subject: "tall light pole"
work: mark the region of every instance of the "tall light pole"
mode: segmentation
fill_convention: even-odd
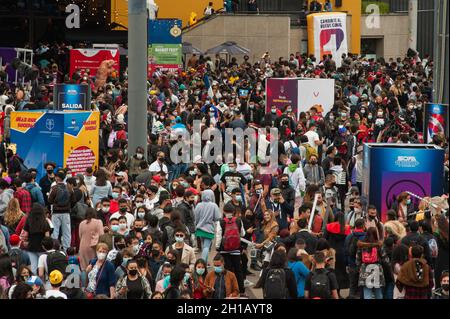
[[[128,0],[128,153],[131,157],[135,152],[136,148],[139,146],[144,148],[144,156],[147,157],[147,13],[146,0]]]

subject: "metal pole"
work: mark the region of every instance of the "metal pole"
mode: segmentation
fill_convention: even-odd
[[[310,217],[308,225],[308,230],[311,231],[316,208],[318,199],[318,194],[315,194],[313,205],[311,210]]]
[[[128,0],[128,54],[129,58],[128,63],[128,101],[129,105],[128,112],[128,153],[130,157],[135,153],[136,148],[139,146],[144,148],[144,156],[147,157],[147,15],[146,0]]]
[[[409,39],[409,43],[408,44],[410,49],[417,51],[417,33],[418,11],[418,0],[409,0]]]
[[[443,1],[442,6],[443,7],[439,6],[438,13],[440,17],[440,23],[438,31],[436,34],[439,40],[441,52],[440,53],[440,68],[439,73],[440,71],[438,86],[439,84],[439,89],[438,94],[437,103],[443,103],[444,90],[449,88],[445,88],[445,75],[446,69],[448,73],[448,71],[446,62],[448,62],[448,51],[446,55],[446,43],[448,35],[447,32],[447,9],[448,1]]]

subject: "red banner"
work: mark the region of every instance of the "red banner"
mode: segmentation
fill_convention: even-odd
[[[119,50],[115,49],[71,49],[70,52],[70,76],[72,76],[76,69],[89,69],[89,73],[91,77],[94,77],[102,61],[107,60],[115,60],[116,62],[114,68],[117,72],[117,75],[119,75],[119,65],[120,57]]]

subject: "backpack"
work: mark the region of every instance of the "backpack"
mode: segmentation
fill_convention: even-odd
[[[329,299],[331,296],[331,291],[330,282],[328,274],[328,270],[323,269],[325,270],[319,271],[321,272],[315,271],[313,272],[311,278],[311,285],[310,298],[321,298],[325,296],[324,300],[325,299]]]
[[[240,240],[240,232],[238,226],[236,217],[231,217],[233,218],[229,219],[225,217],[224,220],[225,224],[224,225],[224,238],[223,236],[224,250],[226,251],[230,251],[239,250],[241,245]]]
[[[21,263],[21,250],[19,249],[11,249],[9,252],[10,260],[11,258],[11,266],[17,270],[20,267]]]
[[[63,275],[64,276],[66,275],[66,271],[68,264],[68,259],[64,253],[60,251],[55,251],[47,254],[47,263],[48,275],[54,270],[59,270]]]
[[[111,131],[108,137],[108,141],[107,144],[108,148],[113,148],[114,146],[114,142],[116,141],[117,137],[117,132],[115,131]]]
[[[75,204],[71,211],[72,218],[73,216],[76,220],[81,221],[85,219],[86,215],[86,211],[89,206],[86,204],[80,201]]]
[[[20,166],[20,170],[21,172],[25,172],[29,170],[28,169],[24,164],[24,163],[23,159],[18,156],[19,155],[14,155],[13,157],[13,161],[14,160],[18,159],[17,160]]]
[[[308,143],[305,143],[301,145],[304,146],[306,150],[306,161],[309,161],[311,155],[316,155],[314,156],[318,157],[318,153],[317,150]]]
[[[353,235],[352,236],[350,242],[347,248],[347,253],[349,257],[354,258],[356,257],[357,251],[357,244],[358,240],[359,240],[357,236]]]
[[[367,249],[364,249],[362,252],[362,263],[367,264],[373,264],[377,263],[379,259],[377,247],[373,247],[371,250]]]
[[[264,299],[287,299],[286,275],[284,269],[269,269],[266,278],[264,288]]]
[[[67,206],[70,202],[70,195],[66,185],[60,184],[59,184],[55,187],[57,187],[55,200],[55,204],[58,206],[62,207]]]
[[[432,258],[437,258],[438,256],[438,246],[437,242],[435,238],[432,238],[428,240],[428,244],[430,249],[430,253]]]

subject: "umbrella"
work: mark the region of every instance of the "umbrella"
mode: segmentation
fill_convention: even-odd
[[[190,43],[188,42],[183,42],[182,45],[182,53],[185,54],[192,54],[201,55],[203,54],[201,50],[195,47]]]
[[[206,54],[225,54],[232,55],[247,54],[251,51],[237,44],[238,43],[231,41],[227,41],[229,42],[222,43],[222,44],[215,47],[211,48],[206,51]]]

